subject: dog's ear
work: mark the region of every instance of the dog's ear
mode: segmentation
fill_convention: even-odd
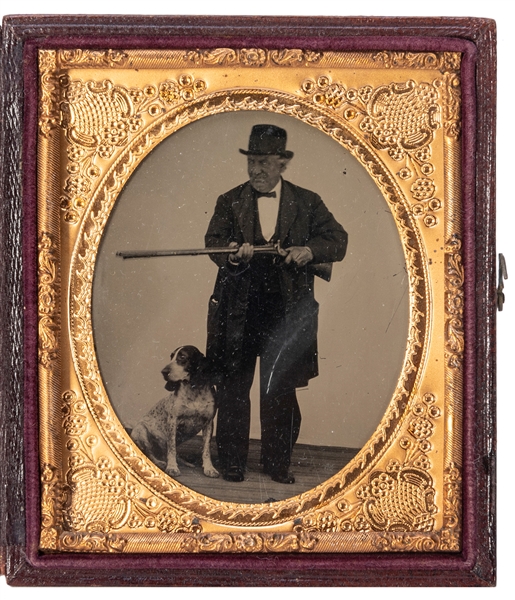
[[[192,346],[190,350],[189,362],[188,371],[191,377],[193,377],[202,370],[203,360],[205,360],[204,356],[198,348]]]

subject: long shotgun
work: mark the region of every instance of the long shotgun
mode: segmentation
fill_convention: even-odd
[[[222,254],[233,254],[238,251],[238,247],[209,247],[211,248],[188,249],[166,250],[123,251],[116,252],[116,256],[120,256],[124,259],[145,258],[179,256],[192,256]],[[326,281],[331,281],[332,263],[320,263],[318,264],[308,264],[309,270],[315,275]],[[272,254],[280,256],[285,256],[285,251],[281,249],[279,245],[254,246],[254,253],[263,254]]]
[[[238,247],[210,247],[212,248],[188,249],[166,250],[132,251],[121,251],[116,253],[117,256],[120,256],[125,259],[157,257],[180,256],[193,256],[202,255],[225,254],[232,254],[238,252]],[[254,252],[256,253],[280,255],[278,248],[276,246],[266,245],[268,246],[254,246]]]

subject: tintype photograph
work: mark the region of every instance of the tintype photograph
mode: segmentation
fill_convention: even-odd
[[[180,401],[173,382],[191,378],[187,394],[194,380],[189,346],[207,356],[206,382],[215,388],[213,404],[217,405],[211,454],[217,469],[201,467],[201,436],[176,451],[192,454],[196,468],[167,463],[166,446],[159,450],[164,470],[198,492],[226,501],[254,503],[289,498],[314,487],[342,469],[370,437],[381,420],[401,374],[408,329],[408,280],[402,245],[390,210],[373,179],[351,154],[327,136],[294,118],[260,112],[240,112],[207,117],[171,135],[146,157],[124,187],[110,217],[99,252],[93,287],[93,319],[97,357],[106,389],[117,416],[144,452],[151,452],[155,420],[170,418],[166,414],[147,416],[159,400],[169,393]],[[219,248],[235,245],[233,254],[121,258],[155,250]],[[256,248],[253,256],[244,257],[244,242]],[[277,198],[259,197],[278,187]],[[218,481],[203,478],[221,472]],[[271,254],[258,253],[268,247]]]

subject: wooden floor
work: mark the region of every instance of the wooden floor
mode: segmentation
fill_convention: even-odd
[[[201,467],[201,438],[197,437],[181,445],[179,455],[196,466],[190,467],[180,463],[181,475],[176,479],[184,485],[211,498],[235,503],[262,503],[283,500],[313,488],[339,471],[356,455],[359,449],[351,448],[314,446],[297,444],[294,449],[290,471],[294,474],[296,480],[294,484],[282,484],[273,482],[269,476],[263,474],[259,465],[260,449],[260,440],[251,440],[247,470],[244,481],[237,483],[226,482],[221,476],[216,479],[204,477]],[[212,457],[216,467],[216,445],[213,441]]]

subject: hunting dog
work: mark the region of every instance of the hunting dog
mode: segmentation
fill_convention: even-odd
[[[162,369],[162,374],[166,382],[165,388],[171,393],[155,405],[132,430],[131,437],[141,451],[170,476],[176,477],[181,474],[178,465],[177,446],[203,431],[202,463],[204,475],[208,477],[218,477],[219,473],[214,467],[211,460],[210,446],[213,430],[213,423],[216,410],[213,385],[210,381],[206,358],[195,346],[183,346],[176,349],[171,355],[171,362]]]

